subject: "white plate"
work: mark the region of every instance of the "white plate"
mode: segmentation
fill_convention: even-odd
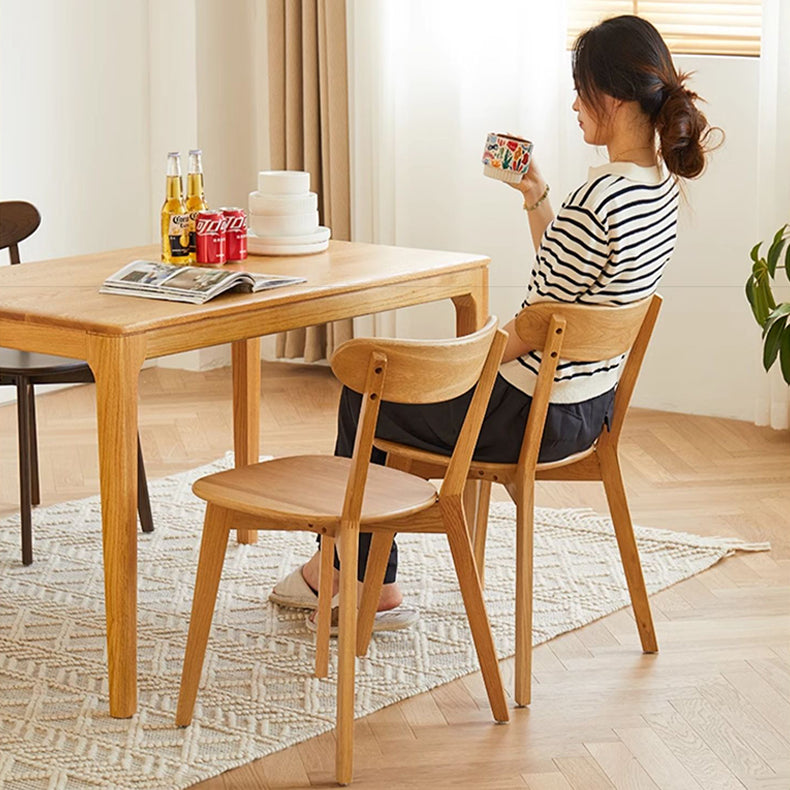
[[[271,236],[267,234],[258,234],[251,231],[248,234],[248,239],[256,239],[269,245],[288,246],[295,244],[301,245],[308,244],[313,244],[327,241],[331,237],[331,232],[329,228],[324,226],[318,226],[318,229],[312,233],[301,235]]]
[[[274,256],[279,255],[300,255],[321,252],[327,249],[329,244],[329,239],[317,243],[299,244],[273,244],[267,239],[249,235],[247,245],[249,254],[256,255]]]

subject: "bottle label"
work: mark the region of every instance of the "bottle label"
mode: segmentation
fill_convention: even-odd
[[[189,248],[190,254],[194,255],[196,252],[196,234],[195,225],[198,213],[198,210],[190,212],[188,215],[189,221]]]
[[[190,231],[189,214],[171,214],[169,218],[168,233],[170,245],[170,252],[172,257],[179,257],[188,256],[190,251]]]

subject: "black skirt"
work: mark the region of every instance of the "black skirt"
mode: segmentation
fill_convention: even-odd
[[[472,390],[451,400],[430,404],[399,404],[385,401],[381,402],[376,434],[379,438],[450,456],[454,447],[473,394]],[[548,408],[543,437],[539,453],[539,462],[555,461],[589,448],[610,420],[615,393],[614,389],[578,404],[551,403]],[[493,389],[474,454],[475,460],[498,463],[517,463],[532,400],[529,396],[498,375]],[[335,455],[351,458],[361,403],[361,394],[343,387],[338,412],[338,428]],[[363,580],[370,540],[370,534],[360,533],[359,580]],[[394,542],[384,583],[395,582],[397,565],[397,548]],[[374,448],[371,458],[374,463],[385,464],[387,454]]]

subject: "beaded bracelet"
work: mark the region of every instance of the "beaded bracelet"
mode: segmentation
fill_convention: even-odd
[[[549,184],[547,183],[544,191],[539,199],[532,205],[527,205],[526,201],[524,202],[523,207],[528,213],[535,210],[547,199],[550,189]]]

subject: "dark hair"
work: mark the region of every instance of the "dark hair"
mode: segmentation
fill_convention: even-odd
[[[650,22],[637,16],[624,15],[608,19],[580,34],[573,47],[573,76],[575,87],[581,100],[596,111],[602,112],[603,94],[625,101],[636,101],[652,122],[659,138],[659,153],[671,173],[687,178],[693,178],[701,174],[705,166],[706,154],[713,146],[709,144],[712,130],[703,114],[695,104],[699,97],[684,86],[689,76],[676,70],[668,49],[660,34]]]

